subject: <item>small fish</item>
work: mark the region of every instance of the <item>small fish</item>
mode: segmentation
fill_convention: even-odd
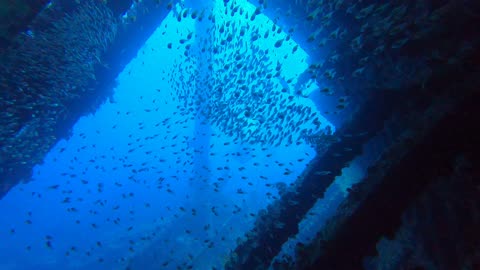
[[[390,46],[394,49],[398,49],[402,47],[409,41],[409,37],[406,37],[404,38],[396,41]]]
[[[313,174],[316,175],[323,176],[328,175],[332,173],[331,171],[317,171]]]
[[[281,47],[284,41],[284,39],[281,39],[277,41],[275,41],[277,42],[273,45],[277,48]]]
[[[353,77],[360,77],[363,73],[366,67],[365,66],[360,68],[359,68],[355,70],[352,74]]]

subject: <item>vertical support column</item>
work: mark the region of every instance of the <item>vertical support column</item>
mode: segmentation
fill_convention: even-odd
[[[202,171],[202,166],[207,165],[204,163],[208,162],[209,156],[209,149],[211,133],[212,133],[210,124],[206,120],[203,115],[198,115],[195,119],[195,133],[196,140],[195,145],[202,148],[203,151],[196,151],[193,158],[195,171]],[[213,26],[213,22],[205,17],[202,19],[197,19],[196,24],[196,36],[197,34],[196,42],[198,47],[203,46],[198,42],[200,36],[207,39],[207,46],[212,46],[213,41],[213,37],[206,35],[208,29]],[[193,10],[197,10],[198,14],[202,13],[203,10],[206,14],[213,9],[214,0],[199,1],[195,0],[187,0],[185,4],[187,8],[191,8]],[[196,87],[196,96],[203,96],[203,87],[200,80],[204,79],[206,77],[211,77],[211,71],[206,68],[208,64],[198,65],[199,70],[202,75],[195,83]],[[198,57],[198,63],[212,61],[208,50],[196,56]]]

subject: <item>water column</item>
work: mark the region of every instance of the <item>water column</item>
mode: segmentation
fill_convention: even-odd
[[[213,26],[213,22],[208,19],[208,15],[205,15],[200,19],[201,14],[209,14],[213,8],[214,4],[213,0],[200,1],[196,0],[186,0],[183,2],[184,8],[190,9],[192,13],[196,11],[199,17],[196,21],[196,38],[192,48],[195,48],[198,66],[200,76],[195,81],[196,96],[203,96],[206,91],[204,90],[205,85],[202,85],[202,81],[208,80],[212,75],[212,71],[207,68],[209,63],[212,59],[210,50],[206,50],[205,52],[201,52],[201,46],[211,47],[213,41],[213,37],[207,34],[207,30]],[[212,133],[210,125],[203,115],[196,114],[195,123],[195,140],[191,142],[191,146],[196,150],[193,155],[194,171],[198,173],[201,172],[206,174],[207,172],[204,167],[208,167],[210,138]],[[200,40],[205,41],[206,39],[206,45],[200,44]],[[196,109],[198,110],[202,104],[198,104]],[[201,185],[200,181],[193,181]],[[203,103],[207,103],[206,99]]]

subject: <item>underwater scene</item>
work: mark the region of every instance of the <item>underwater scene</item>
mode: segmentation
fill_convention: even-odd
[[[456,68],[474,52],[480,40],[470,20],[478,18],[476,1],[259,0],[102,1],[98,0],[51,1],[31,10],[21,1],[23,18],[31,18],[16,36],[1,28],[6,44],[2,52],[1,62],[0,195],[0,270],[90,269],[322,269],[304,266],[308,245],[328,242],[334,222],[327,223],[340,211],[351,213],[356,209],[343,206],[348,197],[361,198],[358,186],[375,163],[386,159],[385,149],[399,140],[409,123],[424,116],[402,117],[417,110],[416,90],[428,92],[433,77]],[[387,267],[378,261],[363,261],[364,269],[411,269]],[[455,26],[466,30],[462,32],[446,28],[454,14],[463,14]],[[1,16],[14,13],[15,5],[2,3]],[[448,34],[452,41],[442,43]],[[427,120],[434,121],[437,113]]]

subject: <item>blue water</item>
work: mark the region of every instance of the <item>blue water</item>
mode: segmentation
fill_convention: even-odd
[[[262,127],[257,119],[248,119],[248,125],[240,128],[240,139],[227,133],[222,125],[208,123],[203,116],[195,115],[184,109],[185,103],[194,100],[198,82],[190,79],[195,70],[186,66],[201,66],[206,59],[201,55],[186,54],[185,46],[189,44],[194,47],[202,42],[202,33],[197,33],[196,21],[188,17],[177,20],[181,8],[177,6],[167,17],[118,77],[114,97],[92,114],[81,118],[74,126],[70,137],[58,143],[35,169],[31,181],[17,186],[0,201],[0,269],[157,269],[186,269],[189,265],[196,269],[220,268],[244,236],[253,227],[257,213],[279,197],[279,188],[293,183],[316,154],[312,146],[305,143],[282,143],[275,145],[259,141],[252,141],[242,135],[253,133]],[[264,59],[272,69],[281,64],[281,77],[292,81],[272,79],[273,90],[280,96],[282,88],[295,86],[298,78],[307,68],[307,54],[300,48],[292,55],[292,50],[297,44],[292,39],[284,41],[278,49],[275,44],[286,37],[286,32],[280,31],[267,37],[233,47],[224,46],[224,52],[213,58],[215,79],[222,79],[221,69],[228,54],[240,49],[244,56],[256,55],[252,43],[263,49],[269,49],[268,59]],[[217,26],[212,34],[214,44],[222,39],[221,26],[227,21],[234,21],[238,29],[249,26],[245,34],[250,35],[254,24],[262,34],[271,29],[274,23],[263,15],[258,15],[254,23],[238,14],[233,17],[225,12],[223,4],[217,4],[214,11]],[[311,99],[299,95],[294,99],[296,105],[310,108],[322,121],[322,129],[331,125],[321,114]],[[237,1],[250,14],[256,9],[251,5]],[[310,81],[306,92],[320,87]],[[192,38],[185,44],[179,45],[179,39],[186,39],[190,34]],[[228,100],[234,98],[227,88],[224,98]],[[296,138],[302,138],[298,131],[289,131]],[[291,111],[293,119],[298,119],[299,112]],[[182,88],[174,85],[177,81],[183,82]]]

